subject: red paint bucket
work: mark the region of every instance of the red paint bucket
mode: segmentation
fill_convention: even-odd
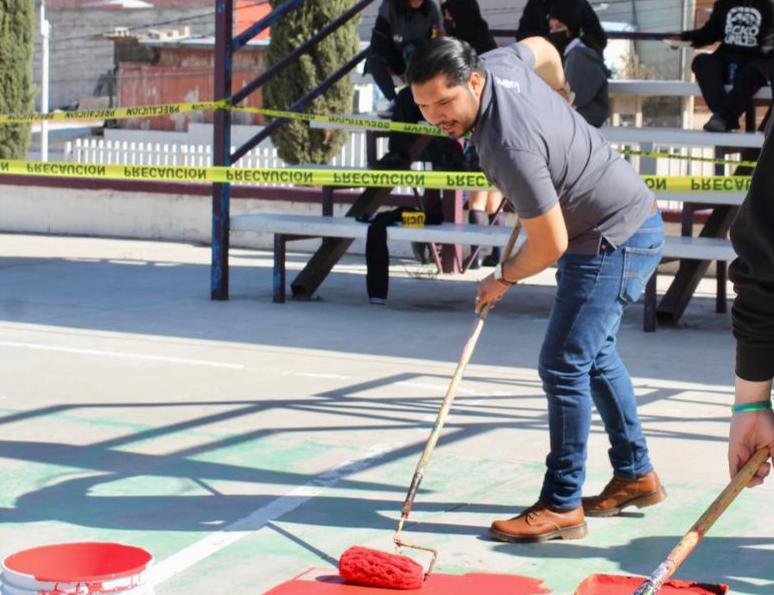
[[[47,595],[74,594],[93,594],[114,593],[124,595],[153,595],[152,587],[144,584],[146,570],[153,560],[152,555],[142,548],[115,543],[85,542],[47,545],[24,550],[8,556],[2,563],[2,595],[27,595],[43,593]]]

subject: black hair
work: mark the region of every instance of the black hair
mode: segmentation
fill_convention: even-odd
[[[427,41],[420,45],[414,53],[406,70],[406,77],[409,84],[417,83],[421,84],[433,79],[439,75],[445,75],[448,87],[462,85],[468,82],[473,72],[484,73],[482,62],[474,49],[467,42],[450,37],[438,37]]]
[[[578,37],[581,33],[581,22],[582,18],[580,5],[577,0],[552,0],[550,5],[549,16],[556,19],[566,25],[571,34],[570,37],[573,38]]]

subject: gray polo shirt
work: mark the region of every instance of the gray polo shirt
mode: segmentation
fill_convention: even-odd
[[[631,237],[647,217],[655,198],[631,166],[610,146],[597,129],[593,128],[533,71],[534,57],[529,49],[517,43],[482,55],[487,77],[472,139],[479,155],[481,168],[490,180],[509,200],[520,217],[531,218],[544,214],[558,202],[564,215],[569,237],[568,253],[597,254],[602,237],[616,247]]]

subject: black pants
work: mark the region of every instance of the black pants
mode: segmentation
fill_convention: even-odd
[[[738,119],[747,109],[753,96],[767,82],[764,74],[766,63],[762,58],[751,57],[717,50],[711,54],[699,54],[693,61],[692,68],[705,100],[711,111],[722,118],[729,129],[739,129]],[[729,81],[729,75],[732,63],[736,65],[732,89],[727,93],[724,87]]]
[[[392,77],[392,73],[387,60],[381,55],[372,50],[367,58],[366,65],[366,70],[373,78],[376,84],[382,93],[388,100],[392,101],[396,100],[397,96],[396,91]]]

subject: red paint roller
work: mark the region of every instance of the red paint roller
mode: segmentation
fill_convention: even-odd
[[[346,550],[342,555],[339,561],[339,573],[348,582],[361,585],[385,587],[404,590],[421,588],[424,581],[424,569],[420,564],[407,556],[398,554],[391,554],[377,550],[358,546],[353,546]]]
[[[423,567],[407,556],[400,554],[392,554],[372,549],[357,546],[347,549],[342,555],[339,561],[339,573],[346,581],[367,586],[396,589],[419,589],[432,572],[438,556],[436,549],[405,542],[402,537],[403,527],[409,516],[426,467],[452,405],[459,384],[466,366],[471,357],[477,341],[491,307],[487,304],[480,312],[463,350],[431,432],[416,468],[401,511],[401,515],[393,541],[397,549],[407,548],[425,551],[431,554],[432,558],[426,573],[423,572]],[[520,232],[520,224],[516,224],[502,255],[502,262],[510,257]]]

